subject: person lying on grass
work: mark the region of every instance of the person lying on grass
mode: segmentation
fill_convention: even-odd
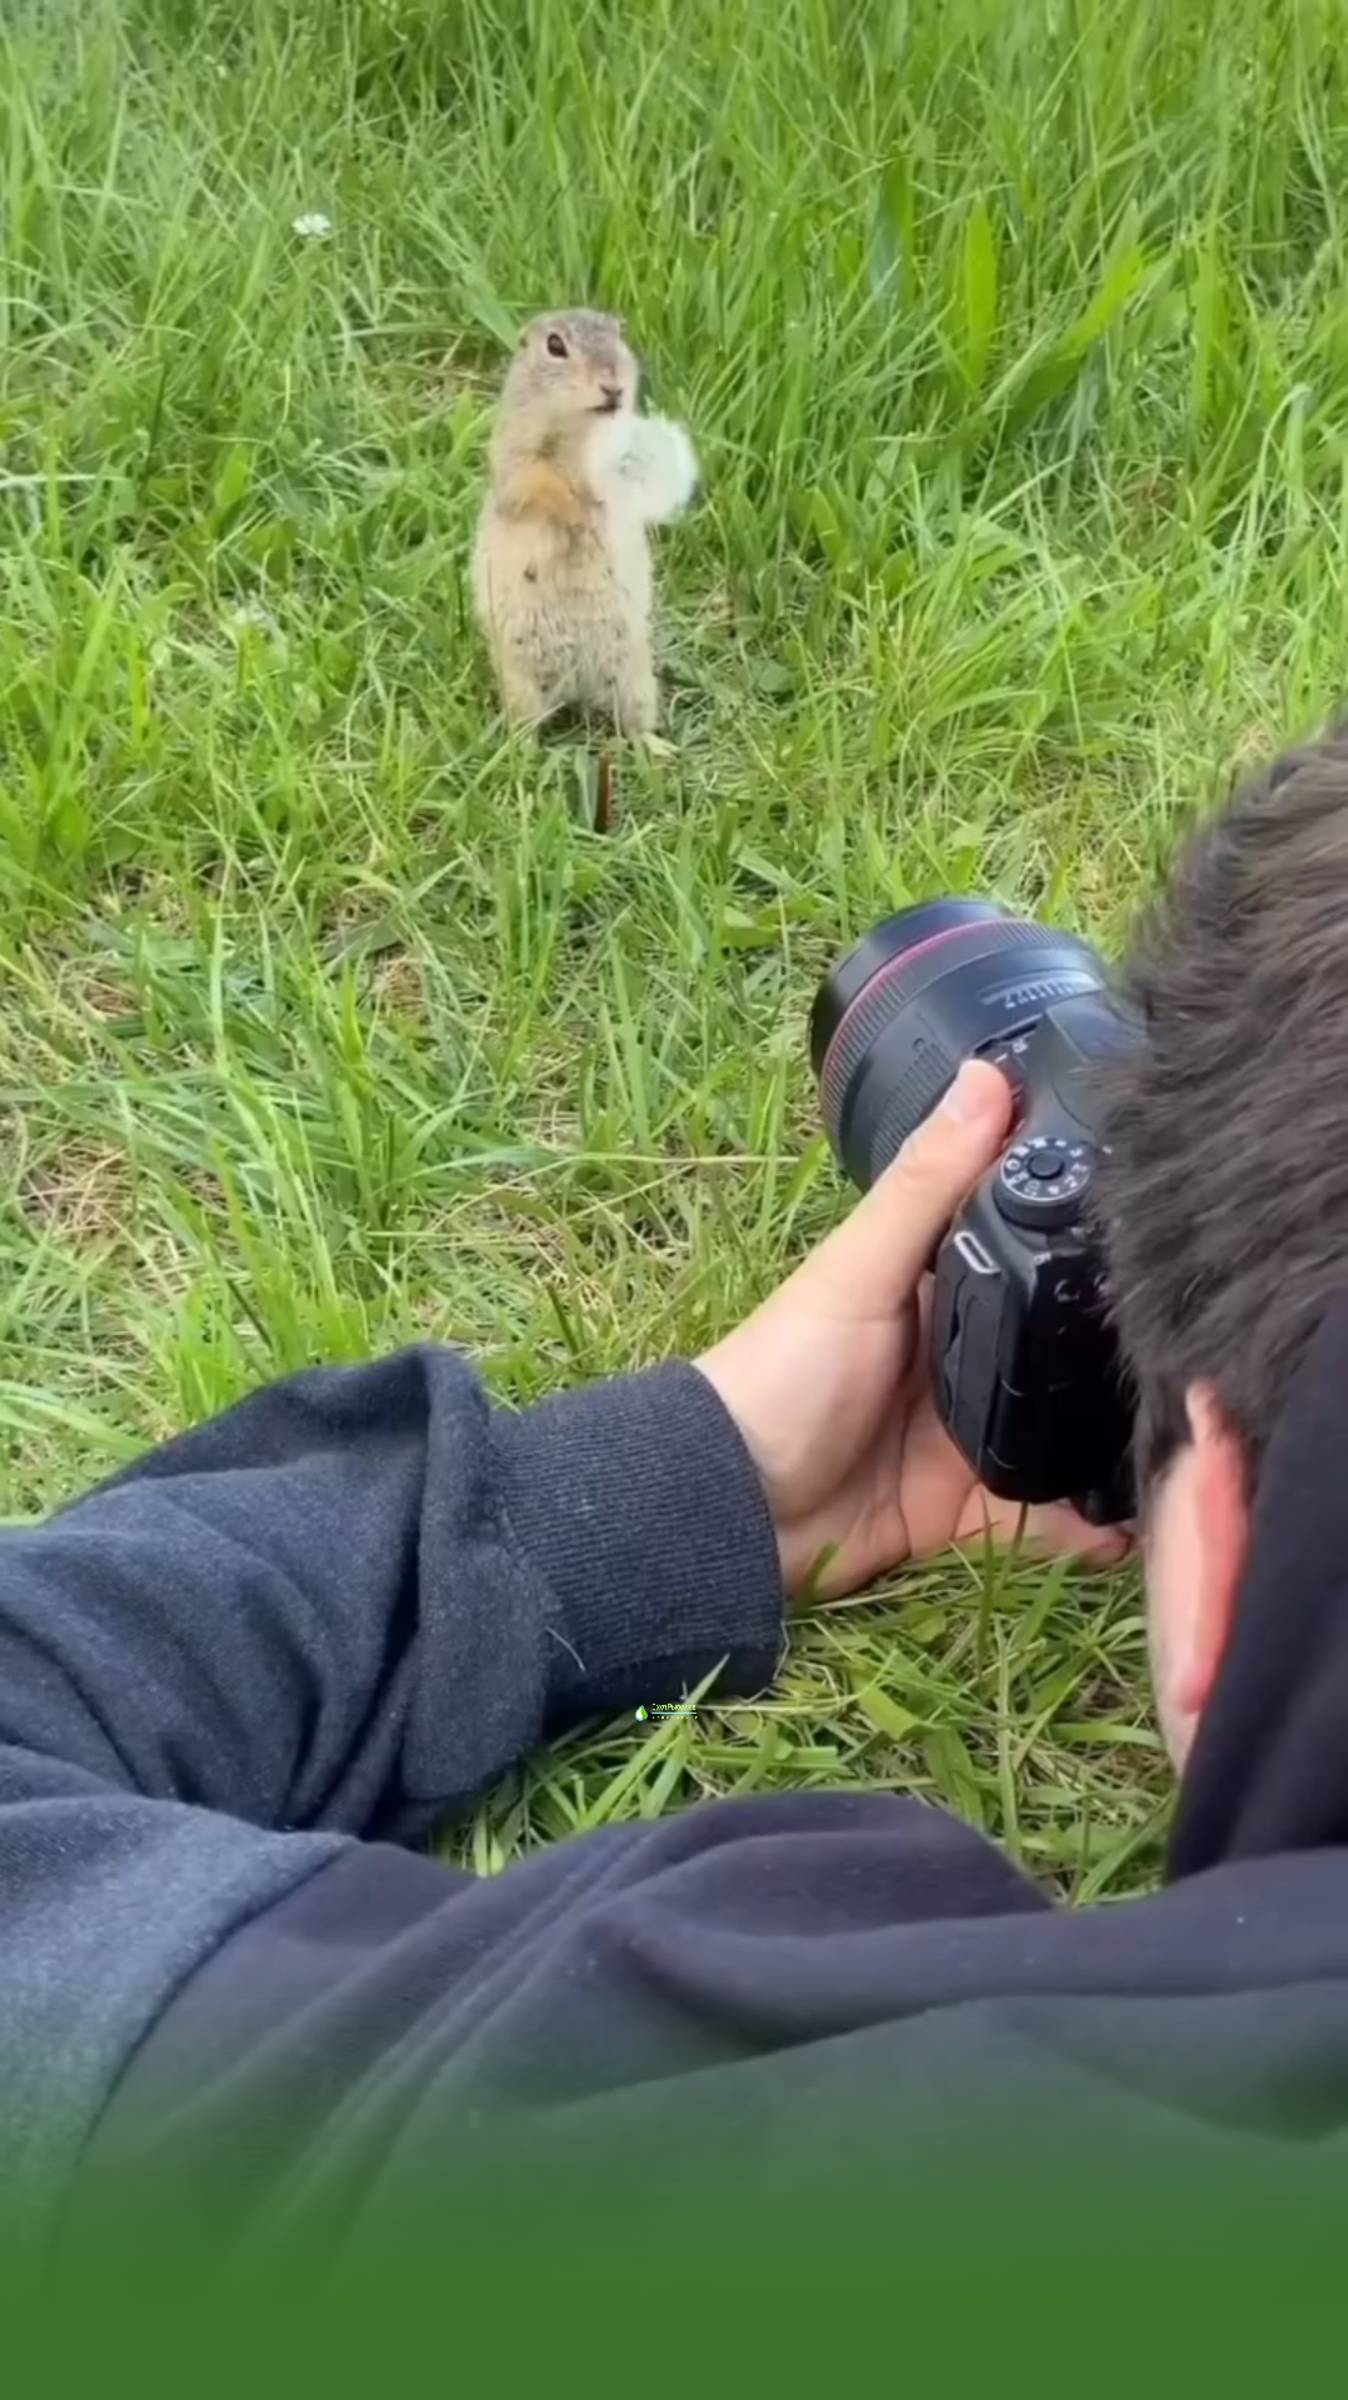
[[[437,1348],[283,1382],[149,1456],[48,1523],[0,1538],[0,2084],[9,2200],[50,2234],[111,2193],[153,2190],[222,2248],[284,2227],[340,2249],[455,2208],[512,2159],[564,2198],[623,2158],[715,2166],[718,2185],[786,2189],[824,2149],[905,2183],[996,2102],[1170,2156],[1178,2125],[1223,2163],[1288,2120],[1295,2156],[1348,2157],[1348,882],[1348,739],[1287,757],[1194,842],[1131,969],[1148,1036],[1118,1101],[1105,1209],[1119,1330],[1137,1387],[1143,1541],[1159,1716],[1181,1780],[1166,1890],[1109,1909],[1060,1910],[977,1832],[918,1800],[860,1791],[750,1797],[593,1832],[484,1879],[450,1871],[417,1846],[511,1765],[585,1716],[675,1700],[720,1667],[723,1692],[756,1694],[776,1672],[786,1609],[825,1555],[825,1596],[1013,1522],[972,1483],[934,1417],[918,1325],[924,1264],[961,1198],[1006,1140],[1012,1101],[993,1067],[971,1063],[885,1176],[766,1306],[706,1356],[507,1414],[491,1407],[466,1363]],[[1114,1557],[1124,1545],[1053,1509],[1025,1529],[1049,1548]]]

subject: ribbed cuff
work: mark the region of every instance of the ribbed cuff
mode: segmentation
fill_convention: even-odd
[[[773,1679],[782,1641],[783,1593],[776,1540],[759,1477],[736,1425],[709,1383],[689,1364],[672,1364],[548,1400],[519,1417],[496,1417],[503,1505],[513,1534],[546,1582],[555,1613],[549,1616],[550,1708],[576,1714],[670,1700],[726,1660],[718,1690],[757,1691]]]

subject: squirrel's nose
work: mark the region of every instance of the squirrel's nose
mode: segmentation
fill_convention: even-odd
[[[616,410],[619,406],[623,396],[622,386],[618,384],[604,383],[601,387],[602,396],[605,404],[610,410]]]

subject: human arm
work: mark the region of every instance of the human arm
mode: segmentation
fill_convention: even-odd
[[[352,1973],[387,1940],[388,1869],[351,1836],[414,1838],[533,1743],[583,1714],[675,1692],[725,1659],[742,1690],[768,1681],[776,1656],[783,1575],[799,1585],[821,1549],[834,1549],[833,1579],[855,1583],[960,1530],[969,1477],[938,1445],[933,1477],[924,1472],[918,1301],[921,1262],[1000,1134],[991,1116],[969,1142],[933,1121],[898,1168],[775,1300],[705,1361],[568,1396],[519,1417],[492,1410],[467,1366],[444,1351],[419,1351],[367,1368],[295,1378],[171,1444],[44,1526],[0,1535],[0,2099],[15,2158],[41,2157],[44,2177],[62,2174],[126,2059],[208,1959],[227,1969],[236,1930],[266,1923],[323,1868],[340,1873]],[[475,1957],[476,1887],[409,1859],[420,1907],[470,1911],[462,1940]],[[321,1986],[335,1968],[323,1943],[304,1972]],[[281,1929],[270,1949],[283,1976],[289,1951]]]
[[[491,1408],[469,1366],[449,1352],[423,1348],[371,1366],[294,1377],[161,1449],[43,1526],[0,1536],[0,1743],[29,1757],[45,1789],[63,1777],[228,1812],[258,1825],[414,1837],[541,1740],[584,1715],[674,1693],[729,1656],[731,1677],[754,1688],[772,1674],[779,1637],[780,1593],[771,1528],[752,1466],[720,1403],[690,1368],[674,1365],[550,1401],[523,1415]]]

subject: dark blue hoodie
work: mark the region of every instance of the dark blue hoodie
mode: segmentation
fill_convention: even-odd
[[[409,2212],[449,2205],[481,2159],[558,2128],[573,2162],[653,2141],[786,2186],[819,2151],[913,2164],[977,2094],[1165,2154],[1177,2139],[1348,2145],[1348,1313],[1325,1328],[1266,1461],[1232,1649],[1185,1780],[1168,1889],[1149,1899],[1082,1912],[1056,1909],[981,1835],[919,1801],[847,1793],[733,1800],[564,1842],[488,1880],[448,1871],[415,1845],[508,1765],[582,1716],[676,1696],[726,1658],[728,1685],[751,1692],[772,1678],[782,1626],[775,1544],[753,1467],[719,1402],[695,1370],[673,1366],[513,1415],[492,1410],[464,1364],[434,1349],[284,1383],[165,1448],[41,1528],[0,1535],[0,2090],[10,2195],[49,2231],[73,2196],[142,2173],[222,2242],[292,2224],[338,2249]]]

